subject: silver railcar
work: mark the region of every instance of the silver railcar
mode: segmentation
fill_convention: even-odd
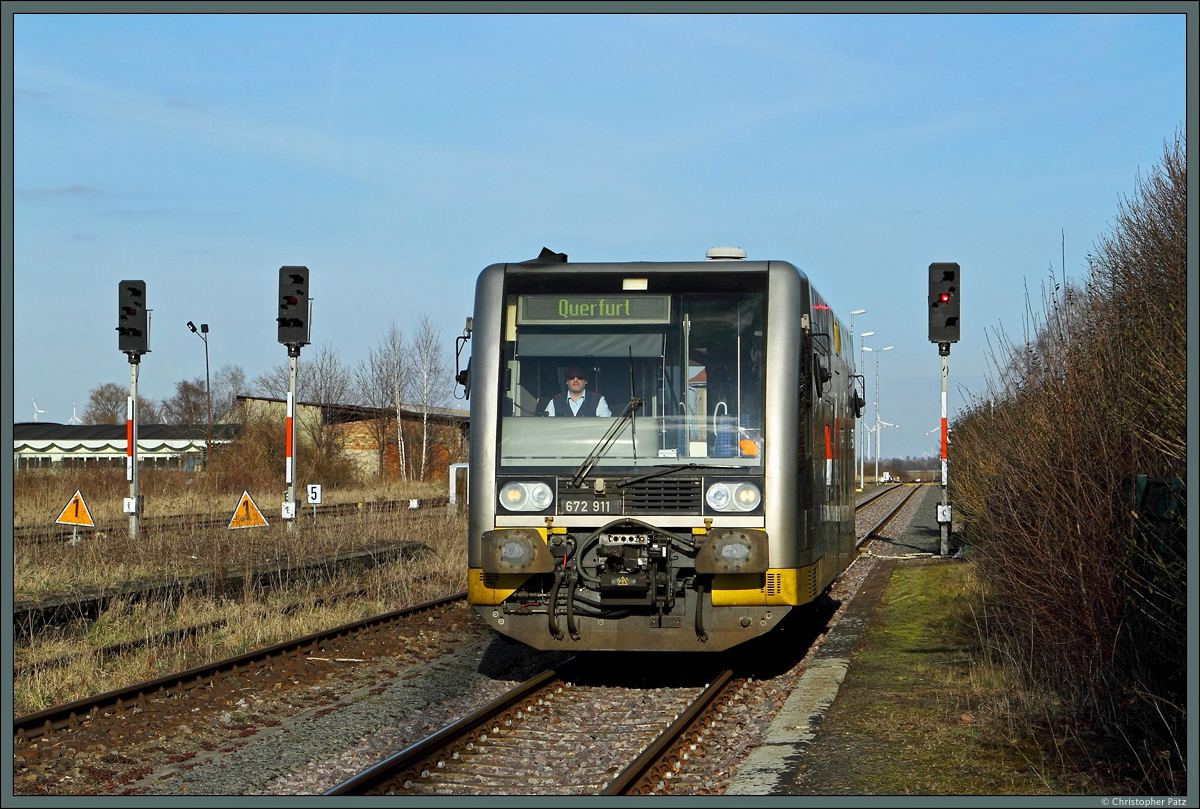
[[[470,603],[495,630],[538,649],[718,651],[768,632],[791,609],[816,599],[853,558],[854,420],[861,416],[863,400],[849,335],[801,270],[783,261],[748,261],[727,248],[692,262],[577,263],[547,251],[533,261],[490,265],[478,277],[466,382],[471,414],[469,494],[468,591]],[[549,417],[546,410],[567,405],[566,370],[580,368],[593,403],[602,395],[601,415]]]

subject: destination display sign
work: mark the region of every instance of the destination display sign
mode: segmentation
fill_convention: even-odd
[[[523,295],[518,297],[518,325],[545,325],[590,323],[635,324],[665,324],[670,322],[670,295],[617,295],[611,296],[563,295]]]

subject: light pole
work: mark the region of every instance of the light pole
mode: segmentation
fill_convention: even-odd
[[[859,436],[861,431],[861,417],[856,420],[855,445],[855,456],[854,463],[857,468],[860,452]],[[851,350],[853,348],[854,338],[854,317],[858,315],[866,313],[866,309],[858,309],[850,311]],[[857,470],[852,470],[852,478],[854,473]]]
[[[211,407],[211,392],[209,370],[208,340],[207,336],[209,329],[208,324],[201,324],[199,332],[192,321],[188,321],[186,326],[194,333],[201,337],[204,343],[205,349],[206,381],[207,416],[207,434],[205,468],[209,462],[211,457],[212,428]]]
[[[865,462],[868,450],[868,443],[867,439],[870,434],[869,430],[864,423],[862,429],[864,439],[861,454],[859,457],[859,464],[860,490],[865,488]],[[865,395],[865,349],[865,338],[876,334],[872,331],[868,331],[861,334],[860,353],[860,361],[859,366],[863,373],[864,385],[864,397]]]
[[[880,449],[880,429],[878,392],[879,384],[879,356],[881,352],[891,350],[895,346],[889,346],[881,349],[872,349],[868,347],[864,347],[865,350],[871,350],[875,352],[876,364],[876,375],[874,395],[875,421],[875,425],[873,429],[875,438],[875,480],[878,484],[878,472]]]

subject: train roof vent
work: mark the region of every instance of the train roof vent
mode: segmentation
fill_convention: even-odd
[[[706,250],[706,260],[714,261],[727,260],[744,260],[746,257],[746,252],[743,248],[733,247],[713,247]]]

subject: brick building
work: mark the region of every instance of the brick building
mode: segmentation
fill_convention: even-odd
[[[382,475],[389,480],[400,477],[400,436],[397,432],[396,410],[391,408],[372,408],[353,405],[324,405],[297,402],[295,414],[298,451],[318,440],[327,441],[351,459],[365,476]],[[420,476],[422,447],[426,448],[425,463],[427,480],[446,480],[449,464],[466,461],[469,430],[469,412],[464,410],[416,405],[401,405],[399,411],[405,459],[410,478]],[[287,402],[283,399],[238,396],[238,404],[247,418],[264,418],[284,422]]]

